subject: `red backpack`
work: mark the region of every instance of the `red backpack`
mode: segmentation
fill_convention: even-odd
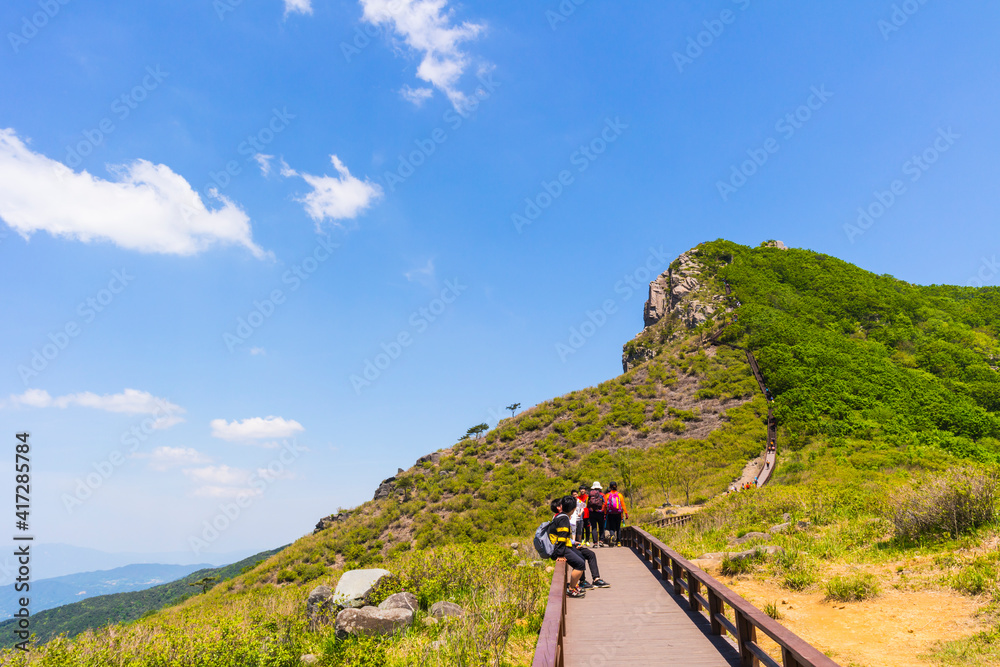
[[[623,512],[623,504],[621,496],[617,491],[612,491],[607,495],[608,512],[611,513],[619,514]]]
[[[604,505],[604,497],[599,489],[591,489],[588,495],[587,508],[592,511],[600,512],[603,511]]]

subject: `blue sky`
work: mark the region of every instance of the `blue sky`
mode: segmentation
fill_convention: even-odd
[[[369,499],[378,482],[486,420],[492,425],[512,401],[526,406],[618,375],[621,346],[641,329],[646,285],[674,257],[702,241],[722,237],[752,245],[773,237],[917,283],[996,284],[1000,47],[995,37],[1000,8],[987,2],[802,2],[620,3],[575,0],[505,3],[440,0],[210,0],[158,3],[13,0],[0,7],[0,290],[6,319],[0,330],[0,433],[32,432],[32,531],[38,540],[111,550],[226,552],[270,548],[308,533],[319,517]],[[568,354],[572,330],[596,321],[583,345]],[[3,484],[12,486],[12,461],[2,461]]]

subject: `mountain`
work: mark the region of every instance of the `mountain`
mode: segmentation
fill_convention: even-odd
[[[878,564],[899,553],[904,561],[894,572],[910,571],[904,560],[936,546],[943,555],[952,549],[938,533],[915,542],[895,529],[894,513],[914,490],[946,487],[954,470],[984,470],[1000,461],[1000,289],[911,284],[871,273],[830,256],[768,242],[753,248],[718,239],[685,252],[651,283],[641,332],[622,347],[622,375],[541,403],[499,423],[481,439],[467,437],[425,457],[379,486],[371,502],[321,519],[315,531],[230,581],[127,627],[80,637],[78,666],[116,660],[144,666],[167,664],[171,656],[240,656],[235,665],[295,664],[301,654],[321,654],[327,665],[400,663],[475,664],[485,654],[515,665],[528,661],[544,605],[546,577],[521,550],[540,521],[550,517],[548,500],[594,480],[616,480],[627,497],[633,522],[651,517],[664,502],[682,502],[701,508],[677,546],[687,557],[722,550],[732,537],[779,523],[784,512],[826,531],[773,536],[788,548],[789,557],[773,565],[798,586],[821,586],[816,577],[831,559],[846,558],[842,543]],[[436,600],[458,600],[474,609],[456,633],[418,624],[404,639],[340,641],[327,630],[307,631],[304,599],[317,584],[334,585],[343,571],[368,565],[384,567],[397,575],[386,592],[405,588],[416,594],[423,608]],[[740,494],[724,493],[765,447],[770,412],[777,421],[778,460],[769,486]],[[964,535],[964,548],[989,552],[990,536]],[[987,562],[976,569],[986,591],[1000,563]],[[750,352],[759,364],[770,399],[763,396],[749,364]],[[867,566],[866,561],[835,562],[840,571]],[[934,559],[935,567],[961,562],[953,555]],[[173,664],[215,664],[178,658]]]
[[[216,577],[214,584],[225,582],[279,552],[281,548],[263,552],[237,562],[218,568],[202,568],[191,573],[191,566],[134,565],[103,572],[88,573],[32,582],[32,630],[40,641],[46,641],[57,634],[64,633],[71,637],[87,630],[135,620],[167,605],[176,604],[198,592],[198,588],[190,585],[207,577]],[[147,586],[127,592],[99,595],[61,606],[40,611],[36,605],[50,589],[58,591],[62,589],[42,585],[48,582],[75,582],[83,585],[106,584],[106,577],[112,574],[123,579],[141,579],[153,572],[183,571],[187,576],[164,584]],[[9,634],[13,628],[14,620],[0,622],[0,633],[9,645],[14,643]]]
[[[141,590],[176,580],[198,570],[210,568],[210,564],[203,563],[196,565],[135,564],[109,570],[73,574],[47,579],[40,579],[31,583],[31,611],[35,613],[100,595]],[[15,603],[19,596],[12,585],[0,589],[0,620],[12,617],[19,607]]]
[[[134,564],[158,563],[176,565],[191,565],[208,563],[213,566],[220,566],[240,560],[251,555],[250,551],[241,551],[218,554],[208,553],[194,554],[190,551],[141,553],[137,552],[106,552],[95,549],[59,543],[41,543],[32,547],[32,564],[33,574],[38,580],[55,578],[71,574],[107,570]],[[8,555],[0,565],[0,586],[12,583],[16,574],[16,559]]]

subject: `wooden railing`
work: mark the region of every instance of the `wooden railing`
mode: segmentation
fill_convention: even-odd
[[[693,515],[688,514],[686,515],[677,515],[669,516],[649,522],[648,526],[659,527],[677,526],[687,524],[692,519]]]
[[[564,667],[563,644],[565,635],[566,599],[567,565],[565,561],[557,561],[550,588],[546,609],[535,652],[532,667]]]
[[[727,587],[684,558],[647,532],[633,525],[622,530],[622,543],[638,551],[643,558],[657,566],[663,579],[672,582],[675,595],[685,595],[692,611],[707,613],[713,635],[731,634],[737,645],[743,667],[754,667],[760,664],[770,667],[838,667],[836,663]],[[774,660],[756,642],[758,630],[778,644],[781,650],[781,662]],[[733,611],[733,622],[725,614],[726,605]]]

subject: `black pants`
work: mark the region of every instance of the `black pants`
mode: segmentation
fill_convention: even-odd
[[[607,515],[607,529],[616,544],[620,538],[620,532],[622,520],[622,513],[613,513],[609,512]]]
[[[581,519],[582,525],[582,542],[590,542],[591,532],[591,526],[589,516]]]
[[[604,527],[604,513],[599,511],[589,510],[589,520],[592,532],[593,541],[594,545],[601,541]]]
[[[573,570],[585,572],[586,561],[578,549],[570,547],[562,547],[554,552],[552,559],[565,558],[570,568]]]
[[[583,547],[579,547],[575,549],[590,568],[592,579],[596,581],[600,578],[596,554],[590,549]]]

